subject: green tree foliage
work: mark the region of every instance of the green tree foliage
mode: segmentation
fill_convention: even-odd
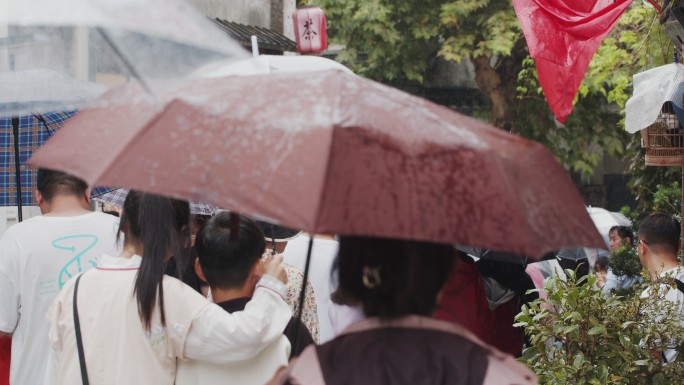
[[[521,30],[510,1],[494,0],[402,0],[317,0],[326,11],[331,41],[343,44],[346,48],[338,55],[338,60],[348,65],[356,72],[366,77],[400,86],[407,83],[419,84],[423,81],[438,56],[457,62],[467,58],[472,60],[476,71],[476,80],[482,92],[490,99],[492,107],[490,116],[495,126],[513,125],[514,121],[510,108],[515,97],[515,84],[521,61],[525,54],[525,46]]]
[[[344,44],[346,48],[338,55],[338,60],[350,66],[356,72],[367,77],[381,81],[397,81],[422,82],[429,64],[436,56],[440,46],[440,7],[442,0],[415,0],[401,1],[379,0],[320,0],[321,5],[325,8],[328,22],[328,30],[332,41]]]
[[[606,39],[591,63],[577,96],[574,111],[562,127],[554,118],[540,90],[533,61],[529,57],[525,41],[511,2],[507,0],[314,0],[326,10],[331,41],[346,46],[337,58],[363,76],[399,86],[424,82],[437,57],[456,62],[467,59],[475,66],[475,79],[481,91],[490,101],[491,110],[484,114],[492,124],[545,144],[567,169],[585,176],[591,176],[605,153],[620,158],[632,159],[632,186],[645,203],[657,184],[669,184],[676,175],[670,168],[644,167],[638,137],[626,134],[622,122],[624,104],[631,94],[632,74],[672,61],[673,50],[664,29],[657,21],[657,12],[637,0],[629,7],[614,30]]]
[[[606,100],[620,107],[622,118],[626,101],[632,94],[632,76],[637,73],[672,62],[674,57],[674,48],[663,26],[658,21],[658,14],[651,8],[645,6],[643,1],[635,1],[620,20],[616,28],[605,40],[591,64],[584,81],[581,92],[597,92],[605,96]],[[630,165],[628,171],[631,176],[630,187],[638,196],[641,208],[645,210],[653,210],[653,193],[659,189],[658,185],[669,186],[674,182],[681,179],[681,173],[679,168],[645,166],[640,134],[631,135],[626,143],[623,158],[629,159]],[[624,120],[620,120],[619,126],[622,131]]]
[[[521,124],[521,134],[546,144],[562,163],[569,169],[584,175],[591,175],[602,158],[602,152],[615,157],[631,159],[632,165],[629,171],[637,176],[631,186],[646,188],[639,195],[648,199],[652,194],[644,194],[648,189],[653,190],[657,184],[663,181],[662,174],[672,174],[662,170],[646,169],[643,163],[643,152],[640,148],[639,135],[630,135],[624,131],[624,107],[632,92],[632,76],[636,73],[673,61],[673,48],[663,28],[657,21],[658,15],[653,9],[647,7],[640,1],[635,1],[623,15],[614,29],[606,38],[591,62],[575,100],[574,110],[563,127],[554,126],[552,117],[541,91],[532,59],[527,57],[519,76],[518,86],[521,116],[527,118],[526,124]],[[545,111],[534,116],[531,111]]]
[[[653,200],[652,211],[657,211],[667,213],[675,217],[681,221],[681,192],[680,183],[676,181],[671,183],[668,185],[657,185],[656,190],[653,195]]]
[[[328,20],[328,30],[333,41],[344,44],[346,48],[340,53],[339,60],[351,66],[357,73],[381,81],[404,80],[422,82],[431,62],[438,53],[447,59],[458,62],[465,58],[499,55],[508,56],[521,35],[520,27],[510,2],[491,0],[458,0],[454,1],[436,0],[407,0],[403,1],[381,0],[318,0],[325,9]]]
[[[518,128],[521,135],[540,142],[547,146],[566,169],[584,176],[591,176],[605,153],[619,157],[624,156],[626,144],[630,139],[628,135],[619,125],[621,119],[618,108],[610,106],[606,101],[604,96],[597,92],[589,92],[579,97],[573,112],[566,121],[565,125],[558,124],[549,108],[538,84],[533,61],[528,57],[523,63],[523,69],[520,73],[518,87],[519,92],[517,106]]]
[[[524,306],[521,313],[516,317],[517,326],[524,327],[531,340],[531,346],[525,349],[522,360],[538,375],[540,384],[566,385],[595,384],[635,385],[640,384],[671,384],[680,383],[684,370],[684,357],[680,356],[673,363],[663,366],[657,353],[662,351],[668,346],[680,346],[684,338],[684,329],[681,325],[682,315],[672,302],[661,300],[665,290],[673,287],[673,281],[664,279],[651,285],[646,298],[641,298],[639,289],[631,296],[607,298],[596,286],[596,276],[583,277],[576,282],[572,271],[568,270],[569,280],[551,279],[544,290],[549,299],[541,299]]]

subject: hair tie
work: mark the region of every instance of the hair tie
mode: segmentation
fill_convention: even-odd
[[[363,266],[362,279],[363,284],[366,288],[371,289],[375,288],[381,285],[382,281],[380,274],[380,266],[373,267],[367,266]]]

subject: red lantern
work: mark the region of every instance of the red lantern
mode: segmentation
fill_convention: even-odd
[[[327,47],[327,37],[326,20],[325,15],[322,9],[316,6],[306,6],[296,10],[292,15],[298,52],[303,53],[319,53],[324,51]]]

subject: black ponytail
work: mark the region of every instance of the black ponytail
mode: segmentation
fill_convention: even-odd
[[[165,325],[164,299],[162,281],[169,259],[169,252],[177,261],[183,258],[184,243],[188,241],[190,236],[190,210],[187,202],[171,199],[156,195],[130,191],[124,204],[124,214],[121,225],[125,231],[126,236],[138,245],[142,245],[142,261],[136,277],[134,291],[138,304],[138,311],[145,328],[150,330],[153,310],[158,301],[162,325]]]

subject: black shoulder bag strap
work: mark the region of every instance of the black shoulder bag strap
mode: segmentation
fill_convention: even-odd
[[[684,282],[678,279],[674,279],[676,285],[678,290],[683,293],[684,293]]]
[[[82,274],[77,277],[75,284],[73,299],[73,315],[75,327],[75,333],[78,351],[79,359],[82,381],[83,385],[89,385],[86,365],[81,333],[77,305],[77,297],[79,282],[83,274]]]

